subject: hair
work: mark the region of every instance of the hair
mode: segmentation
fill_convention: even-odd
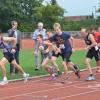
[[[40,34],[36,37],[39,37],[43,39],[43,35]]]
[[[61,25],[58,23],[54,23],[53,28],[56,29],[54,28],[59,27],[61,30]]]
[[[38,26],[42,26],[43,28],[43,24],[44,23],[40,22],[39,21]]]
[[[15,20],[11,21],[11,25],[14,25],[14,23],[18,23],[16,22],[18,21]]]

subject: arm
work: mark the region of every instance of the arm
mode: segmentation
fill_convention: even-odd
[[[74,48],[74,38],[71,36],[69,40],[70,43],[72,48]]]
[[[90,34],[89,37],[92,43],[93,44],[89,45],[89,48],[91,48],[97,45],[97,44],[92,34]]]
[[[35,40],[37,39],[37,30],[35,30],[32,36],[32,39]]]
[[[3,37],[3,41],[6,42],[12,42],[14,49],[16,46],[17,41],[16,38],[12,37]]]

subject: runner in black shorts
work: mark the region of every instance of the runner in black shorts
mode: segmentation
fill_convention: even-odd
[[[93,57],[95,58],[96,62],[99,61],[100,61],[100,52],[96,42],[93,35],[89,33],[90,31],[85,28],[82,28],[81,31],[81,33],[84,38],[85,42],[87,46],[86,50],[87,48],[87,53],[86,57],[85,62],[89,71],[89,76],[85,79],[89,81],[90,81],[95,79],[93,75],[92,69],[90,63]]]
[[[0,67],[2,71],[3,76],[3,80],[1,82],[0,80],[0,85],[4,85],[8,83],[7,77],[6,74],[5,64],[8,62],[14,65],[14,67],[15,67],[22,73],[25,80],[27,80],[27,79],[29,75],[30,74],[26,74],[20,65],[17,64],[13,55],[13,52],[15,52],[16,47],[15,49],[16,43],[16,39],[13,37],[4,37],[0,36],[0,49],[4,49],[3,50],[4,57],[0,60]],[[3,42],[12,42],[13,46],[12,50],[9,49],[8,45],[7,45]]]
[[[61,31],[61,27],[59,23],[55,23],[54,25],[54,29],[56,33],[51,39],[51,41],[55,43],[56,44],[58,49],[57,50],[58,54],[54,52],[53,53],[52,57],[53,55],[52,60],[54,58],[56,62],[57,57],[60,56],[61,56],[63,60],[62,64],[64,69],[65,76],[66,75],[68,71],[67,67],[70,67],[75,73],[78,77],[79,79],[80,77],[79,70],[77,66],[78,65],[73,64],[70,59],[72,52],[72,47],[71,42],[72,38],[70,34],[68,33],[63,32]]]

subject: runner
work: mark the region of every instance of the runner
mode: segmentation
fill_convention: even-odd
[[[0,48],[3,49],[3,53],[4,57],[0,60],[0,67],[2,71],[3,77],[2,81],[0,81],[0,85],[4,85],[8,83],[7,77],[6,74],[5,64],[8,62],[10,63],[21,72],[25,81],[27,81],[27,80],[29,76],[29,74],[25,73],[21,66],[17,64],[15,59],[13,55],[13,52],[15,52],[16,46],[16,39],[13,37],[6,37],[0,36]],[[6,42],[12,42],[13,46],[12,50],[9,49],[8,47],[9,46],[4,43]]]
[[[64,69],[64,76],[66,77],[68,73],[68,71],[67,67],[69,67],[74,71],[78,78],[80,78],[79,70],[77,65],[73,64],[70,59],[70,58],[72,54],[72,50],[73,46],[71,44],[70,40],[72,40],[73,39],[69,33],[62,32],[61,29],[61,25],[59,23],[55,23],[54,25],[54,29],[56,34],[52,36],[51,41],[55,43],[56,43],[57,47],[57,52],[55,53],[54,51],[53,53],[52,57],[53,55],[52,60],[53,58],[52,62],[54,59],[54,63],[56,63],[56,61],[57,57],[61,56],[63,61],[62,60],[62,64]]]
[[[99,49],[95,40],[92,34],[88,33],[91,32],[85,28],[82,28],[81,30],[81,34],[84,38],[85,42],[87,46],[86,48],[87,52],[85,62],[87,67],[89,71],[89,75],[86,79],[86,80],[91,81],[91,80],[95,80],[95,78],[94,78],[92,70],[91,65],[90,63],[93,57],[95,58],[96,62],[100,60],[100,54]]]

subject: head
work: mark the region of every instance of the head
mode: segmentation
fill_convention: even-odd
[[[57,35],[58,33],[58,35],[62,33],[61,29],[61,25],[59,23],[55,23],[53,26],[54,30],[56,33]]]
[[[18,24],[17,21],[11,21],[12,28],[17,29]]]
[[[48,37],[48,38],[52,37],[53,33],[52,35],[52,32],[48,31],[46,33]]]
[[[42,42],[43,40],[43,36],[41,34],[37,36],[37,40],[38,42]]]
[[[90,29],[90,33],[95,34],[96,31],[97,33],[97,29],[98,28],[94,27]]]
[[[38,29],[41,30],[43,29],[43,24],[44,23],[40,22],[38,24]]]
[[[81,28],[80,32],[83,37],[86,37],[88,33],[88,30],[85,28]]]

